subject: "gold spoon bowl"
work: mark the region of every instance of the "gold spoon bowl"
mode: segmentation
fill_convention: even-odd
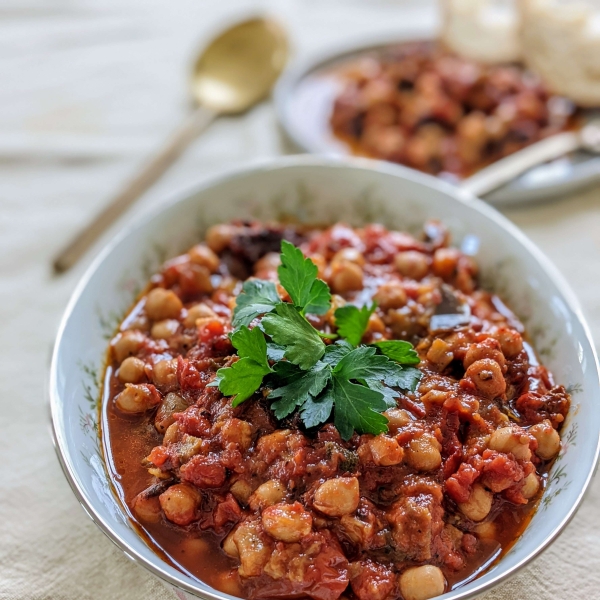
[[[191,92],[197,106],[195,110],[171,137],[162,149],[151,158],[141,170],[107,206],[82,230],[73,239],[54,260],[53,266],[56,273],[64,272],[73,266],[99,236],[130,206],[160,178],[198,135],[218,116],[240,114],[267,97],[287,62],[289,53],[286,32],[274,21],[264,18],[254,18],[235,25],[220,34],[202,51],[195,61],[190,83]]]

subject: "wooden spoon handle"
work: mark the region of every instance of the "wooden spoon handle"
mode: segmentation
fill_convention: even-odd
[[[60,253],[54,261],[53,266],[56,273],[64,272],[74,265],[85,252],[112,223],[145,192],[151,187],[178,158],[189,145],[216,117],[217,113],[200,106],[171,137],[160,151],[152,157],[149,161],[141,170],[109,204],[83,229],[76,236]]]

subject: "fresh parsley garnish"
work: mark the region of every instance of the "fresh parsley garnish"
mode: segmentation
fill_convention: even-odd
[[[298,310],[295,306],[282,302],[276,306],[275,313],[270,313],[264,316],[261,322],[264,330],[275,343],[285,348],[284,358],[306,370],[311,368],[322,356],[325,351],[325,345],[317,331]]]
[[[236,305],[233,315],[232,324],[236,328],[244,325],[248,325],[256,318],[261,315],[271,312],[281,300],[277,292],[277,288],[273,282],[269,281],[254,279],[246,281],[243,285],[241,293],[237,296]]]
[[[387,408],[396,406],[399,390],[414,391],[422,374],[415,366],[420,361],[411,343],[403,341],[382,341],[367,345],[360,345],[370,318],[376,308],[375,304],[360,308],[350,304],[337,309],[334,314],[337,334],[318,330],[306,319],[306,314],[321,315],[331,310],[331,293],[326,283],[318,278],[318,267],[297,248],[284,240],[281,247],[281,264],[278,270],[279,281],[292,302],[282,301],[273,282],[255,279],[246,281],[237,300],[232,322],[235,329],[230,338],[239,358],[230,366],[218,370],[216,380],[209,385],[218,387],[225,396],[233,396],[232,405],[236,406],[250,397],[263,386],[270,391],[267,397],[276,418],[282,420],[297,410],[306,427],[317,427],[331,418],[343,439],[349,439],[355,432],[378,434],[387,430],[387,418],[382,414]],[[259,318],[259,324],[250,330],[247,325]],[[334,343],[325,343],[322,338],[331,339],[340,338]]]
[[[331,371],[328,365],[319,361],[308,370],[304,371],[299,369],[295,377],[288,383],[274,390],[269,394],[268,399],[277,400],[270,405],[274,411],[276,418],[281,419],[289,415],[297,407],[303,406],[308,400],[316,398],[325,388],[331,378]]]
[[[419,357],[412,344],[406,341],[398,340],[386,340],[373,343],[373,346],[377,347],[382,353],[391,359],[401,364],[412,365],[418,364],[420,361]]]
[[[359,345],[366,330],[370,316],[372,315],[376,308],[376,304],[374,302],[370,307],[364,306],[360,309],[353,305],[346,305],[339,308],[334,312],[335,320],[339,335],[347,340],[351,345],[355,346]]]
[[[320,315],[326,313],[330,309],[331,295],[330,290],[325,282],[317,278],[318,268],[311,259],[305,258],[301,250],[283,239],[281,246],[281,264],[278,269],[279,280],[281,284],[288,293],[294,305],[301,309],[303,315],[307,313]]]
[[[267,347],[264,335],[259,328],[249,329],[245,325],[231,335],[231,343],[238,351],[239,359],[227,368],[219,369],[216,380],[209,385],[218,386],[220,391],[226,396],[233,396],[232,405],[237,406],[256,392],[262,384],[264,376],[272,371],[267,359]]]

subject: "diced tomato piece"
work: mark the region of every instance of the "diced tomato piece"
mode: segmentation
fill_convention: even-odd
[[[210,455],[206,456],[200,455],[196,455],[191,460],[181,467],[181,476],[182,480],[187,481],[201,488],[217,488],[224,484],[226,477],[226,470],[215,455]]]

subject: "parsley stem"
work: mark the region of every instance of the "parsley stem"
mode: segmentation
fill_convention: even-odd
[[[327,333],[317,330],[318,333],[321,338],[326,339],[334,340],[338,338],[338,335],[334,333]]]

